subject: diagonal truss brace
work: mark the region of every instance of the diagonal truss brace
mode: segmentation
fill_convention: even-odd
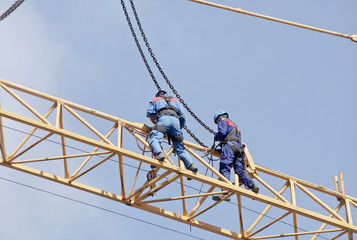
[[[134,123],[106,114],[48,95],[0,79],[0,85],[33,114],[34,118],[27,117],[4,109],[0,105],[0,165],[40,177],[88,192],[184,223],[216,233],[220,235],[234,239],[267,239],[277,236],[290,236],[311,235],[315,237],[326,232],[337,232],[337,237],[347,234],[351,240],[353,233],[357,233],[357,226],[353,224],[351,211],[351,207],[357,207],[357,199],[346,194],[343,185],[343,179],[340,175],[341,189],[331,190],[266,168],[254,163],[248,148],[245,148],[248,163],[247,169],[251,176],[260,182],[274,197],[270,197],[263,194],[257,194],[231,183],[216,170],[201,158],[196,152],[209,153],[215,156],[220,156],[216,152],[186,141],[184,143],[189,152],[196,161],[212,173],[216,178],[209,177],[183,169],[181,161],[176,166],[171,159],[172,149],[167,152],[167,160],[160,162],[150,157],[144,155],[145,149],[150,147],[146,141],[150,129],[144,124]],[[8,141],[5,141],[6,135],[4,131],[3,119],[20,123],[33,128],[25,139],[29,138],[37,130],[42,130],[47,134],[42,141],[46,140],[48,135],[58,136],[62,139],[61,144],[65,148],[65,139],[88,145],[95,150],[86,153],[78,154],[68,154],[64,150],[61,155],[52,157],[46,156],[34,159],[21,159],[21,154],[13,160],[14,154],[10,158],[6,153]],[[118,156],[119,173],[121,185],[120,193],[103,190],[80,183],[82,176],[105,164],[113,156]],[[238,202],[237,229],[228,230],[207,222],[211,219],[204,218],[207,212],[215,211],[216,207],[224,202],[223,200],[212,204],[208,201],[208,196],[221,193],[228,193],[227,197],[236,197]],[[27,164],[34,163],[40,164],[64,159],[68,162],[79,157],[88,157],[72,175],[66,170],[63,177],[27,166]],[[65,129],[60,108],[65,105],[68,111],[98,138],[94,138]],[[242,198],[253,199],[267,206],[254,223],[249,226],[243,214]],[[274,235],[256,236],[290,214],[294,215],[294,233],[278,233]],[[296,201],[296,192],[292,186],[297,186],[319,205],[331,215],[325,215],[298,205]],[[37,106],[31,106],[15,94],[12,90],[14,90],[50,101],[52,107],[42,116],[39,111],[35,110]],[[73,109],[110,121],[113,128],[106,134],[101,133]],[[139,163],[137,174],[130,193],[126,195],[126,169],[124,165],[129,158]],[[139,142],[145,146],[142,154],[123,148],[123,132],[124,128]],[[185,194],[185,187],[183,179],[187,177],[209,186],[209,190],[199,194]],[[297,221],[298,216],[303,216],[323,223],[320,229],[303,232],[299,232]],[[180,195],[176,195],[154,200],[147,200],[148,196],[172,187],[174,181],[179,181],[181,188]],[[156,166],[155,173],[162,172],[158,177],[140,184],[138,173],[143,164]],[[277,219],[257,229],[256,228],[264,216],[272,207],[287,211]],[[341,200],[337,208],[328,206],[311,191],[318,192]],[[179,213],[176,209],[168,210],[161,208],[159,204],[178,200],[182,202],[183,213]],[[277,178],[286,182],[282,189],[277,190],[264,179],[264,174]],[[82,166],[90,163],[87,159],[96,156],[103,156],[102,160],[84,170]],[[51,112],[57,112],[55,124],[51,124],[47,118]],[[199,201],[190,209],[187,201],[198,197]],[[108,139],[116,130],[118,135],[116,143]],[[290,187],[292,201],[282,194]],[[346,211],[346,219],[337,213],[343,206]],[[24,140],[16,149],[16,153],[24,146]],[[37,148],[42,144],[38,142],[30,148]],[[217,188],[224,191],[213,191]],[[25,148],[24,153],[31,149]],[[330,225],[330,229],[324,228]]]

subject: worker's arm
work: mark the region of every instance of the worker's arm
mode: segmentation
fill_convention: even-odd
[[[157,121],[155,116],[150,116],[148,117],[153,124],[156,124],[156,120]]]
[[[155,107],[153,101],[150,101],[150,102],[147,108],[146,115],[150,120],[153,124],[155,124],[157,120],[156,117],[156,112]]]
[[[218,124],[218,131],[215,135],[214,139],[217,141],[220,141],[224,140],[228,133],[227,134],[228,124],[226,121],[222,121],[222,119]]]

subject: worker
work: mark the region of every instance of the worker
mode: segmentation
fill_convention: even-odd
[[[244,184],[246,188],[251,189],[253,192],[258,193],[259,189],[248,174],[245,169],[245,158],[244,147],[241,141],[241,133],[238,127],[230,120],[227,111],[219,110],[214,116],[214,121],[218,126],[218,132],[215,134],[214,139],[216,141],[220,141],[221,146],[221,150],[220,165],[219,172],[225,177],[229,180],[230,178],[230,170],[233,164],[235,173],[237,173],[239,177],[239,181]],[[214,195],[212,198],[213,200],[218,201],[224,197],[224,193],[219,195]],[[230,201],[230,199],[226,197],[225,201]]]
[[[169,141],[169,143],[171,139],[174,148],[178,156],[183,162],[186,168],[187,169],[193,172],[197,172],[198,169],[192,160],[185,147],[183,143],[183,138],[182,129],[186,123],[186,119],[184,114],[184,110],[182,104],[177,100],[168,95],[166,91],[160,90],[156,95],[156,96],[149,104],[146,115],[151,121],[155,125],[150,133],[149,145],[151,146],[154,156],[154,158],[160,161],[164,161],[166,156],[163,152],[161,147],[161,143],[165,135],[167,134]]]

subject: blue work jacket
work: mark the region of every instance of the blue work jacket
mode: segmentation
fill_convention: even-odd
[[[156,118],[157,118],[157,116],[158,112],[168,104],[164,98],[159,96],[159,97],[154,98],[153,100],[149,102],[149,105],[146,112],[146,116],[148,117],[152,116]],[[184,113],[184,109],[182,105],[177,99],[173,98],[171,98],[171,103],[178,111],[177,113],[179,118],[180,124],[180,126],[182,129],[186,122],[186,119]]]
[[[232,131],[235,126],[234,122],[229,119],[222,119],[218,124],[218,131],[215,135],[214,139],[217,141],[224,141],[228,134]],[[234,154],[232,148],[228,145],[230,144],[224,144],[222,147],[222,152],[221,159],[224,159],[228,157],[230,158],[234,158]],[[232,143],[241,147],[243,146],[239,143],[235,141],[231,141]],[[237,128],[239,133],[236,132],[235,136],[239,137],[238,134],[241,134],[241,131]]]

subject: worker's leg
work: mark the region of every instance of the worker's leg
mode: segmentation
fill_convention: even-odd
[[[187,170],[190,167],[193,162],[191,158],[191,157],[188,152],[184,146],[183,142],[179,142],[173,141],[173,145],[176,152],[179,157],[183,162]]]
[[[238,174],[239,178],[239,179],[244,185],[250,189],[251,189],[254,184],[253,180],[251,178],[247,172],[246,173],[245,166],[245,161],[242,159],[244,158],[237,158],[234,162],[234,169],[237,174]]]
[[[230,180],[230,170],[232,166],[233,159],[235,159],[231,156],[230,158],[226,151],[224,151],[221,156],[220,163],[219,171],[223,176],[229,180]],[[214,195],[212,198],[212,200],[217,201],[221,200],[227,193],[223,193],[225,194]],[[230,201],[230,198],[226,198],[225,201]],[[225,191],[225,189],[220,189],[223,191]]]
[[[150,133],[150,135],[149,144],[152,149],[153,153],[156,155],[161,152],[162,152],[161,146],[162,140],[164,136],[164,134],[163,133],[156,130],[152,130]]]
[[[229,157],[226,156],[226,157],[221,158],[220,163],[220,165],[219,172],[225,177],[229,180],[230,180],[230,170],[232,166],[233,159]]]
[[[184,146],[183,142],[179,141],[172,140],[173,146],[176,152],[179,157],[183,162],[187,170],[193,163],[191,157],[188,152]],[[165,117],[165,120],[167,125],[164,127],[167,127],[168,134],[173,137],[178,136],[182,136],[182,132],[180,128],[180,124],[178,118],[171,116],[165,116],[160,118],[160,119]]]
[[[161,132],[156,130],[152,130],[150,133],[149,145],[150,145],[155,155],[162,151],[161,146],[162,140],[163,142],[164,133]],[[171,121],[169,116],[163,116],[159,118],[156,124],[163,127],[167,129],[170,127]]]

